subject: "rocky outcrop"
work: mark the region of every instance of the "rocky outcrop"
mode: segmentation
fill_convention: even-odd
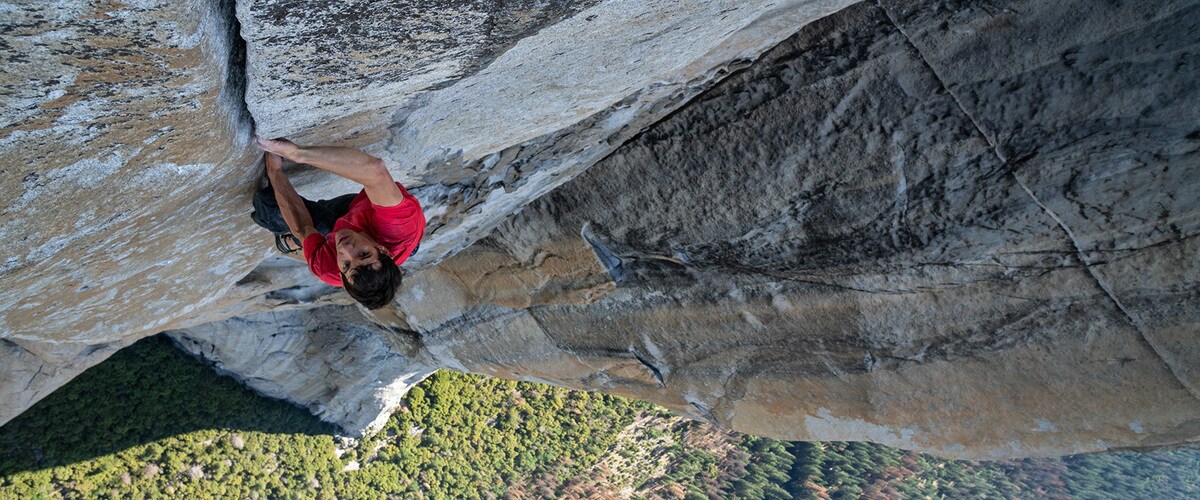
[[[268,396],[292,401],[308,408],[315,416],[358,433],[378,430],[411,387],[433,372],[433,368],[420,364],[409,357],[415,347],[410,337],[400,331],[387,331],[366,320],[356,307],[327,306],[313,309],[254,314],[167,333],[179,347],[203,360],[212,360],[218,372],[232,375],[253,389]]]
[[[246,101],[260,132],[359,145],[383,157],[426,205],[431,224],[395,309],[365,317],[286,258],[248,270],[268,254],[243,215],[254,171],[230,155],[217,179],[180,179],[177,196],[227,197],[207,219],[165,200],[146,205],[147,220],[173,223],[153,235],[189,246],[189,259],[170,260],[124,239],[108,254],[70,260],[109,280],[114,297],[93,303],[36,298],[56,280],[48,262],[4,274],[4,364],[4,421],[92,361],[145,334],[169,328],[179,343],[264,393],[288,398],[353,431],[370,429],[408,386],[438,367],[641,397],[728,428],[786,439],[867,440],[959,458],[1022,457],[1170,445],[1200,440],[1197,362],[1200,217],[1193,202],[1200,183],[1197,1],[1116,4],[884,0],[876,2],[703,2],[479,3],[453,9],[432,3],[403,16],[375,3],[245,2],[236,7],[248,53]],[[297,182],[309,196],[324,197],[348,188],[323,176],[299,171]],[[156,287],[199,263],[218,267],[197,275],[204,283],[158,294]],[[237,124],[237,112],[218,112],[223,79],[202,80],[212,101],[194,108]],[[218,68],[237,53],[213,49],[200,68]],[[61,195],[23,212],[32,220],[64,202]],[[27,235],[75,234],[55,221],[42,234],[29,222]],[[198,185],[207,181],[248,187],[235,193]],[[78,320],[80,312],[103,311],[100,322]],[[140,167],[122,158],[114,176]],[[76,183],[81,174],[45,176]],[[166,262],[148,273],[138,262]],[[66,95],[100,95],[73,86]],[[204,230],[221,226],[220,244]]]

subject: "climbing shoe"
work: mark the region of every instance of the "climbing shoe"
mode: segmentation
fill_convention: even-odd
[[[284,254],[290,254],[300,250],[302,248],[302,244],[296,237],[289,233],[284,234],[275,234],[275,243],[278,250]],[[291,244],[294,243],[294,248]]]

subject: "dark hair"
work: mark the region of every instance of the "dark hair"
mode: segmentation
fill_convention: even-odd
[[[402,273],[393,259],[385,251],[379,252],[380,269],[374,269],[369,265],[359,266],[353,270],[355,278],[353,284],[347,279],[345,273],[341,274],[343,285],[349,295],[369,309],[379,309],[391,303],[402,281]]]

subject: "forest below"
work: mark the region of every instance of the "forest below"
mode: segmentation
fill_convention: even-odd
[[[163,497],[315,498],[533,498],[556,497],[713,498],[1195,498],[1200,496],[1200,450],[1184,449],[1080,455],[1052,459],[988,462],[954,461],[868,443],[832,442],[785,442],[734,433],[675,416],[648,403],[537,384],[440,371],[411,391],[380,433],[361,440],[345,438],[301,408],[260,396],[174,348],[168,339],[158,336],[142,340],[89,370],[0,429],[0,498]]]

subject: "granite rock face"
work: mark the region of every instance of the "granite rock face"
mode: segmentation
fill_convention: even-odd
[[[1000,157],[1012,165],[1013,178],[1060,228],[1088,273],[1129,323],[1193,395],[1200,397],[1200,351],[1195,350],[1200,316],[1194,306],[1200,298],[1197,235],[1200,231],[1195,202],[1200,186],[1196,148],[1200,137],[1197,47],[1200,9],[1195,1],[1128,4],[1079,17],[1080,6],[1070,3],[1042,6],[1038,23],[1022,16],[1023,3],[986,15],[963,5],[955,5],[961,17],[956,25],[942,26],[948,17],[898,3],[890,11],[946,82]],[[1001,44],[1007,32],[1025,32],[1032,42]],[[1012,65],[986,64],[996,60],[1012,60]]]
[[[331,141],[358,146],[386,160],[395,176],[424,202],[430,230],[412,264],[420,268],[437,262],[481,238],[514,211],[574,177],[640,131],[808,23],[850,4],[851,0],[782,1],[688,0],[549,2],[302,2],[270,0],[239,2],[238,15],[247,44],[247,103],[263,136],[288,136],[302,143]],[[327,174],[300,172],[293,183],[311,197],[331,197],[355,189],[349,181],[331,181]]]
[[[263,135],[288,135],[301,142],[358,145],[387,158],[395,176],[414,188],[430,216],[430,233],[410,267],[421,269],[476,241],[514,211],[582,171],[650,123],[677,108],[739,64],[760,54],[807,22],[832,12],[850,0],[770,2],[594,2],[354,3],[220,1],[93,3],[79,0],[36,3],[3,2],[0,84],[5,104],[0,126],[0,182],[8,194],[0,220],[8,247],[0,258],[0,423],[8,420],[83,370],[143,336],[269,310],[310,308],[346,302],[292,266],[254,267],[273,254],[268,237],[248,220],[250,196],[260,175],[258,152],[248,144],[253,127]],[[301,169],[293,173],[302,193],[316,200],[357,188]]]
[[[253,389],[267,396],[291,401],[306,407],[317,417],[360,433],[379,430],[410,388],[435,370],[411,359],[412,346],[403,333],[387,331],[366,320],[356,307],[327,306],[314,309],[259,313],[167,333],[182,349],[204,360],[213,360],[218,372],[232,375]]]
[[[274,137],[317,132],[322,139],[327,138],[331,128],[357,121],[374,131],[386,131],[393,113],[422,93],[443,88],[481,69],[524,37],[573,15],[599,1],[448,2],[435,0],[408,2],[336,2],[282,0],[240,2],[238,15],[250,54],[248,101],[251,112],[262,121],[261,132]]]
[[[137,1],[123,5],[63,0],[51,2],[5,2],[0,5],[0,94],[3,100],[0,125],[0,237],[7,243],[0,253],[0,422],[6,421],[77,374],[139,338],[178,324],[185,316],[205,308],[269,254],[240,208],[249,198],[254,157],[248,149],[249,125],[242,112],[241,84],[230,65],[239,55],[230,38],[229,15],[217,2]]]
[[[1081,8],[1028,3],[1012,3],[1003,13],[966,5],[863,3],[819,21],[631,141],[567,185],[533,203],[486,239],[419,277],[400,304],[439,366],[639,397],[738,430],[788,439],[867,440],[961,458],[1044,456],[1195,441],[1200,433],[1194,374],[1196,267],[1198,164],[1195,5],[1138,6],[1096,14],[1071,29]],[[555,267],[590,245],[597,260],[572,264],[570,284],[608,283],[614,290],[582,306],[576,290],[554,286]],[[550,275],[533,286],[506,285],[538,300],[520,305],[494,297],[498,279],[537,273]],[[1101,76],[1107,84],[1099,91],[1072,90],[1057,103],[1055,95]]]
[[[53,4],[67,21],[39,20],[32,8],[9,7],[26,31],[6,29],[4,54],[54,62],[40,85],[23,85],[43,67],[5,65],[5,128],[3,157],[27,169],[0,178],[27,199],[3,211],[5,233],[46,251],[6,254],[0,348],[2,423],[75,374],[142,336],[168,329],[179,345],[265,394],[290,399],[351,432],[370,432],[409,387],[438,367],[635,396],[732,429],[787,439],[867,440],[959,458],[1004,458],[1152,447],[1200,441],[1198,354],[1200,135],[1198,1],[1113,2],[846,1],[786,2],[316,2],[275,0],[217,4],[190,25],[178,6],[138,3],[135,10],[77,15],[74,1]],[[381,156],[424,203],[430,226],[395,307],[366,314],[290,259],[275,258],[244,215],[257,170],[245,143],[250,116],[263,135],[355,145]],[[351,186],[296,166],[296,185],[312,199],[341,194]],[[105,47],[127,41],[105,59],[149,66],[110,74],[71,43]],[[181,155],[210,175],[172,175],[137,184],[143,172],[164,171],[165,154]],[[60,141],[77,141],[96,161],[66,171]],[[53,100],[64,98],[100,114],[74,122]],[[133,224],[152,242],[172,241],[176,253],[107,228]],[[74,194],[108,199],[88,212],[70,209]],[[105,251],[78,255],[70,244],[100,240]],[[53,77],[101,74],[54,91]],[[179,124],[156,137],[150,124],[175,116]],[[101,39],[46,35],[60,25]],[[168,59],[160,47],[177,45],[195,59]],[[243,82],[238,39],[246,40]],[[127,219],[105,219],[133,204]]]

